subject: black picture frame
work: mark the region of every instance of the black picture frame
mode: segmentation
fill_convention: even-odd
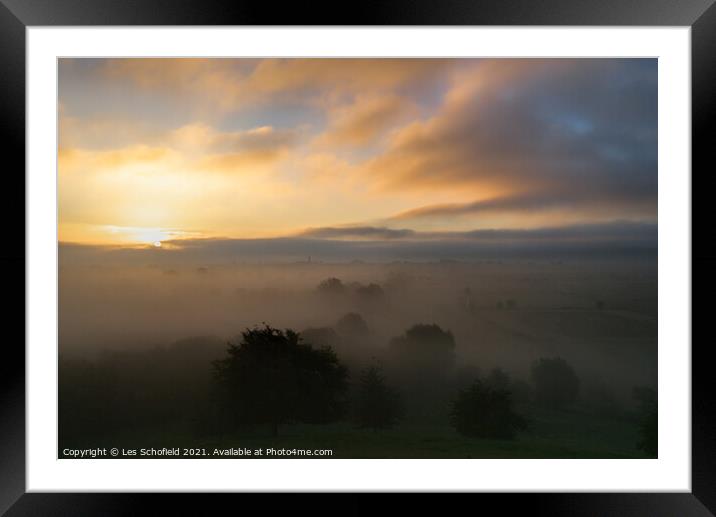
[[[20,225],[18,212],[24,213],[25,185],[25,30],[27,26],[100,25],[513,25],[690,26],[692,41],[692,172],[692,206],[692,275],[699,270],[700,276],[695,292],[705,292],[715,285],[716,254],[704,244],[696,246],[694,236],[710,228],[706,203],[696,203],[696,197],[709,195],[716,181],[712,172],[716,149],[711,140],[716,104],[716,7],[713,0],[498,0],[488,1],[466,0],[395,0],[379,4],[370,2],[328,5],[299,3],[277,5],[260,2],[193,0],[0,0],[0,124],[4,179],[4,203],[0,203],[5,229],[0,260],[10,279],[5,281],[5,328],[18,327],[24,321],[25,299],[24,275],[18,273],[25,270],[25,225]],[[595,494],[476,494],[475,510],[496,505],[502,514],[523,511],[533,515],[602,515],[703,516],[716,514],[716,400],[712,370],[707,354],[711,342],[692,341],[692,493]],[[161,504],[163,514],[171,513],[173,504],[198,515],[207,514],[207,496],[152,494],[51,494],[25,493],[25,355],[23,347],[25,324],[19,337],[3,339],[3,354],[0,358],[0,512],[10,516],[35,515],[136,515]],[[337,505],[323,494],[320,499],[310,498],[309,511],[349,511],[347,505]],[[376,508],[366,497],[350,504],[350,508]],[[438,503],[423,500],[419,503],[423,511]],[[709,310],[708,306],[692,304],[695,312]],[[226,494],[216,496],[224,501],[237,496]],[[664,346],[687,346],[687,343],[669,343]],[[256,499],[246,494],[237,497]]]

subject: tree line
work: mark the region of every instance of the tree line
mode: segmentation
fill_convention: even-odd
[[[322,424],[349,418],[359,426],[375,430],[389,428],[400,421],[403,410],[402,396],[387,382],[383,367],[376,363],[365,367],[359,374],[352,400],[348,398],[348,370],[329,346],[316,347],[302,340],[300,334],[290,330],[278,330],[267,325],[261,328],[247,329],[237,344],[229,344],[226,357],[213,363],[214,379],[214,399],[220,424],[235,430],[248,425],[267,425],[275,435],[281,426],[290,423]],[[494,369],[486,379],[476,378],[456,395],[450,406],[449,421],[458,432],[467,436],[489,438],[513,438],[517,432],[528,429],[528,420],[514,411],[510,377],[500,369]],[[450,354],[454,345],[452,334],[435,325],[416,325],[391,342],[390,350],[421,375],[413,377],[415,385],[405,388],[409,396],[420,395],[421,389],[433,390],[446,365],[452,361]],[[544,359],[535,362],[532,370],[536,400],[552,407],[565,407],[575,401],[579,388],[579,380],[570,365],[560,358]]]

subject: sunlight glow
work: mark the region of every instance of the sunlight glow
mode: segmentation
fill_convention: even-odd
[[[186,233],[178,230],[155,228],[132,227],[110,226],[105,226],[105,232],[110,234],[113,239],[130,244],[141,244],[145,245],[149,244],[158,248],[162,247],[162,242],[164,241],[187,237]]]

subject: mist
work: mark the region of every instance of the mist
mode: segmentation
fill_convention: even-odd
[[[539,357],[556,355],[566,358],[586,377],[594,377],[626,396],[633,385],[655,385],[657,332],[657,260],[648,254],[597,259],[492,259],[468,262],[455,261],[370,263],[366,262],[332,263],[308,258],[302,262],[208,264],[172,261],[160,262],[165,253],[149,251],[153,263],[125,265],[110,261],[72,263],[60,249],[60,304],[59,344],[62,356],[77,354],[91,357],[106,349],[130,350],[169,345],[178,340],[208,335],[224,342],[233,340],[245,329],[262,324],[298,330],[336,328],[338,321],[348,313],[360,314],[370,331],[359,343],[341,344],[340,334],[332,345],[352,362],[360,363],[385,353],[389,341],[417,323],[435,324],[455,334],[456,367],[473,366],[485,370],[499,366],[525,377],[532,362]],[[317,288],[327,278],[338,278],[346,287],[342,294],[326,294]],[[376,293],[367,293],[365,286],[376,285]]]

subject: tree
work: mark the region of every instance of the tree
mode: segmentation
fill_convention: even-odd
[[[634,389],[634,395],[639,404],[640,421],[639,422],[639,441],[637,444],[637,448],[644,451],[650,456],[657,457],[658,453],[658,407],[657,394],[655,390],[651,388],[640,387]]]
[[[513,412],[511,397],[508,391],[494,388],[476,379],[471,386],[461,391],[453,403],[450,418],[452,426],[461,434],[471,437],[497,439],[513,439],[516,432],[527,429],[527,422],[525,418]]]
[[[516,379],[511,382],[510,389],[513,401],[519,403],[530,402],[532,399],[532,388],[529,383],[521,379]]]
[[[512,383],[509,374],[500,368],[493,368],[487,377],[486,382],[488,385],[494,389],[511,391],[511,385]]]
[[[406,418],[415,421],[430,422],[445,421],[448,415],[449,401],[453,394],[452,376],[455,363],[455,341],[451,332],[444,330],[435,324],[417,324],[407,330],[404,335],[395,337],[390,341],[388,353],[388,370],[405,395],[405,408]]]
[[[336,328],[339,334],[343,336],[355,338],[363,338],[369,334],[369,329],[366,322],[360,314],[351,312],[346,314],[337,321]]]
[[[531,372],[535,390],[535,397],[536,401],[545,405],[556,408],[562,408],[572,403],[576,400],[579,391],[580,381],[573,369],[563,358],[542,358],[534,363]]]
[[[456,390],[461,390],[470,386],[474,380],[481,377],[482,370],[473,364],[464,364],[458,368],[454,377],[455,381],[454,385]]]
[[[379,367],[372,365],[363,370],[361,374],[354,404],[354,417],[359,426],[375,430],[389,428],[396,424],[400,417],[401,411],[399,396],[396,392],[386,385],[384,377]]]
[[[429,372],[443,373],[454,365],[455,357],[455,341],[452,333],[444,330],[436,324],[416,324],[405,332],[404,336],[393,338],[390,344],[391,350],[398,358],[402,365],[411,370],[418,370]]]
[[[214,369],[218,397],[225,423],[233,427],[243,424],[269,424],[276,435],[280,425],[292,422],[325,423],[338,419],[344,412],[347,371],[329,347],[315,349],[309,344],[303,343],[298,333],[291,330],[281,331],[267,325],[263,328],[246,329],[238,346],[230,343],[227,351],[228,357],[215,362]]]
[[[346,293],[346,287],[340,279],[333,277],[326,279],[319,283],[317,290],[320,294],[333,296],[337,295],[341,295]]]
[[[356,284],[355,289],[355,293],[358,297],[364,301],[369,302],[373,302],[377,301],[382,300],[384,296],[384,292],[381,286],[375,283],[371,283],[367,285]]]

